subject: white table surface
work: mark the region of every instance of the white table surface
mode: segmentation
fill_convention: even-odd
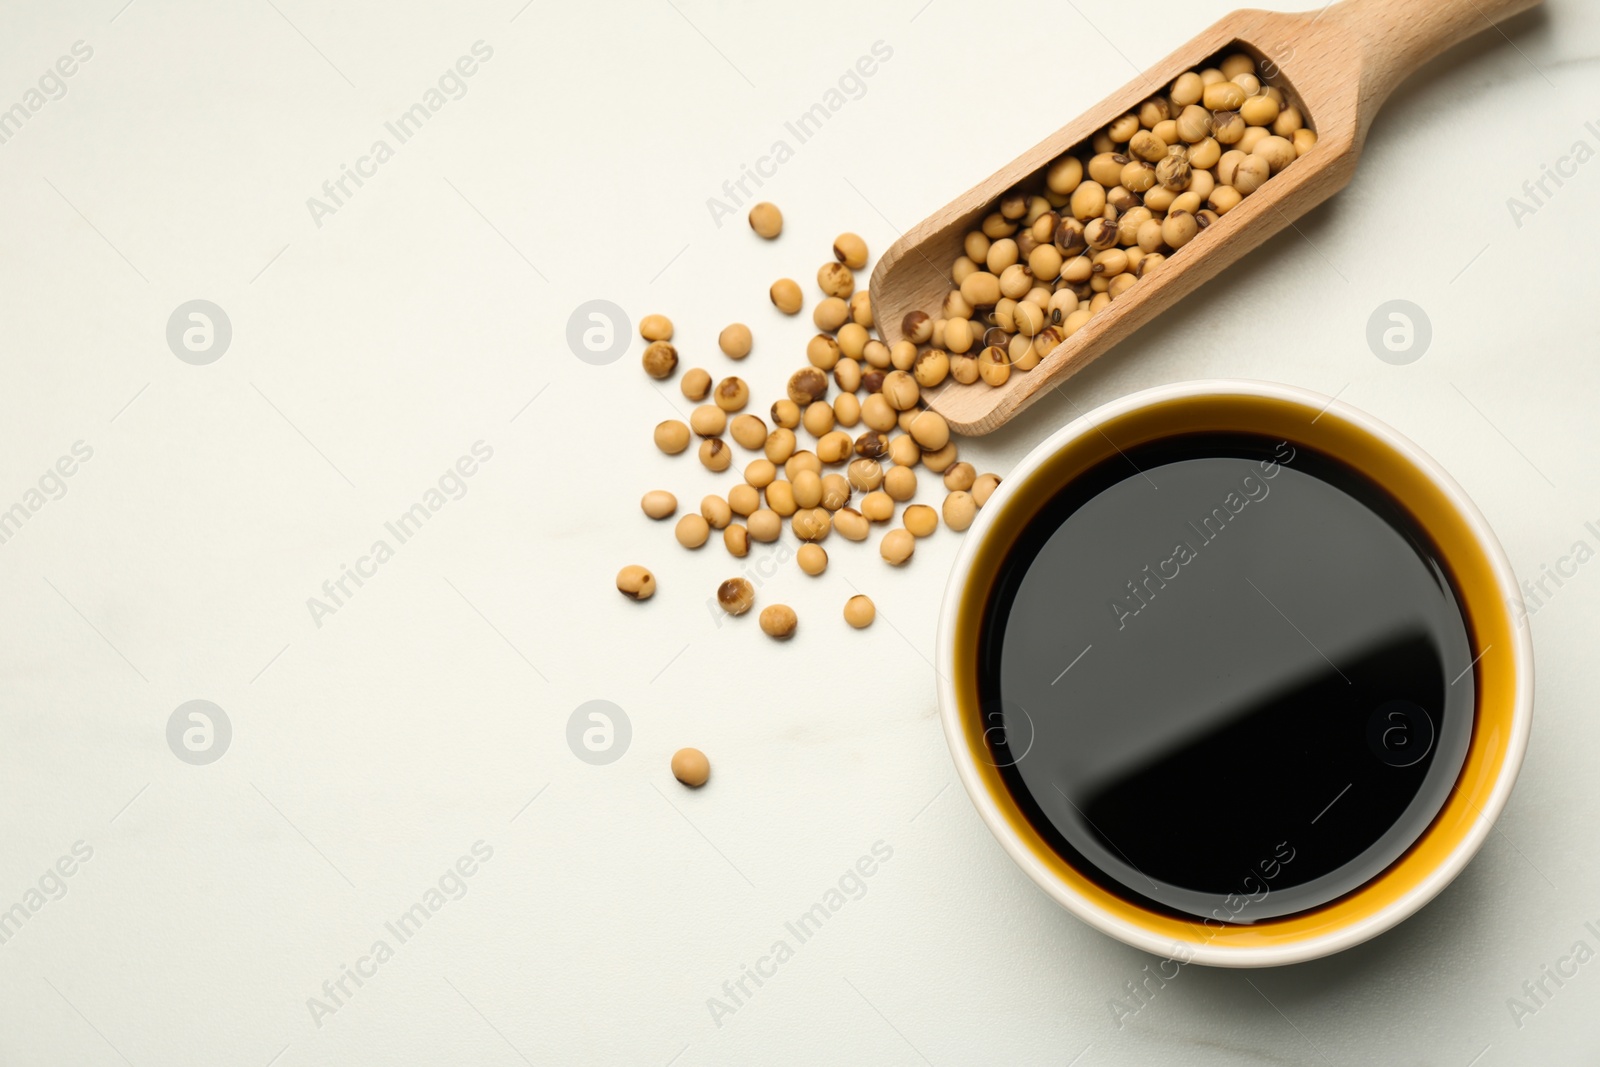
[[[780,647],[745,619],[719,628],[703,602],[736,568],[718,546],[691,556],[638,513],[638,495],[660,485],[693,502],[719,480],[650,448],[650,427],[686,402],[639,373],[637,338],[620,361],[594,367],[568,350],[567,317],[591,298],[674,317],[685,362],[725,373],[715,333],[736,318],[756,331],[756,353],[740,367],[763,410],[799,359],[810,321],[780,318],[765,293],[780,274],[809,282],[836,231],[855,229],[879,253],[904,229],[1228,10],[1222,0],[995,4],[646,2],[315,5],[295,0],[8,5],[0,34],[0,109],[18,101],[79,40],[93,51],[0,149],[0,307],[6,356],[0,402],[0,510],[21,501],[78,441],[93,452],[4,544],[0,910],[21,903],[28,917],[0,948],[0,1062],[8,1064],[773,1063],[1595,1064],[1600,962],[1587,963],[1535,1013],[1515,1021],[1507,1001],[1600,927],[1595,640],[1600,564],[1579,567],[1537,613],[1538,712],[1522,779],[1494,836],[1452,888],[1396,931],[1333,959],[1256,974],[1189,968],[1119,1027],[1109,1004],[1151,959],[1094,932],[1050,903],[1002,853],[955,782],[935,713],[935,613],[957,536],[942,530],[902,572],[836,537],[824,580],[774,565],[761,594],[797,607],[801,633]],[[1413,436],[1466,485],[1528,577],[1597,536],[1594,226],[1600,164],[1587,163],[1519,228],[1506,202],[1581,139],[1600,149],[1600,12],[1576,0],[1552,0],[1543,12],[1482,35],[1400,90],[1379,118],[1350,188],[996,435],[963,444],[963,457],[1000,474],[1078,410],[1151,384],[1207,376],[1266,377],[1340,395]],[[893,54],[761,190],[789,219],[780,242],[755,241],[739,214],[719,228],[705,204],[881,40]],[[306,605],[481,440],[493,456],[320,626]],[[731,1015],[707,1006],[879,841],[893,858]],[[1423,359],[1395,367],[1367,349],[1367,316],[1396,297],[1425,308],[1435,335]],[[215,302],[232,323],[230,347],[208,366],[180,361],[166,343],[168,316],[192,298]],[[565,743],[573,709],[601,698],[626,710],[632,743],[611,765],[586,765]],[[190,766],[166,742],[173,709],[199,698],[224,708],[233,736],[222,759]],[[384,130],[480,40],[493,54],[406,144]],[[386,929],[479,842],[493,855],[403,944]],[[319,225],[306,202],[383,136],[395,153]],[[395,950],[328,1013],[307,1005],[382,938]],[[713,784],[691,794],[670,779],[669,753],[689,743],[711,755]],[[661,592],[640,607],[610,589],[619,565],[653,566]],[[855,634],[838,617],[852,584],[877,599],[880,623]]]

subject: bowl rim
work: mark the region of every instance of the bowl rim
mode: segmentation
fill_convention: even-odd
[[[1124,943],[1157,955],[1221,967],[1263,967],[1302,962],[1339,952],[1385,932],[1426,905],[1458,875],[1481,848],[1510,797],[1524,757],[1531,728],[1533,697],[1532,633],[1526,619],[1511,619],[1514,698],[1510,736],[1487,802],[1455,848],[1414,887],[1368,915],[1328,933],[1268,945],[1225,946],[1200,938],[1165,937],[1110,913],[1057,878],[1018,835],[979,776],[976,755],[967,744],[954,682],[957,629],[955,623],[974,562],[1006,502],[1048,458],[1106,423],[1143,408],[1185,398],[1239,396],[1281,400],[1332,412],[1397,452],[1439,488],[1478,543],[1493,573],[1502,610],[1520,601],[1520,591],[1508,557],[1482,513],[1450,474],[1410,439],[1382,421],[1338,399],[1300,387],[1258,380],[1213,378],[1159,385],[1119,397],[1076,417],[1031,450],[1001,482],[962,541],[951,568],[940,609],[936,655],[939,710],[945,738],[961,782],[981,818],[1015,863],[1052,899],[1091,926]]]

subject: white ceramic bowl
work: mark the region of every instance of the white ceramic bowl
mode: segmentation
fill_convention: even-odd
[[[937,651],[941,718],[959,776],[978,812],[1014,861],[1053,899],[1091,926],[1136,948],[1185,962],[1234,967],[1270,966],[1303,961],[1334,953],[1380,934],[1420,909],[1461,872],[1483,843],[1509,797],[1526,748],[1533,707],[1532,636],[1512,608],[1521,598],[1511,566],[1488,524],[1458,484],[1413,442],[1367,414],[1320,394],[1280,384],[1235,380],[1201,380],[1157,387],[1117,399],[1071,422],[1034,449],[998,487],[965,537],[953,567],[942,608]],[[992,765],[977,748],[960,695],[958,661],[969,653],[962,643],[961,613],[981,610],[981,603],[970,604],[974,565],[992,540],[1010,537],[1025,495],[1037,498],[1042,467],[1053,457],[1129,416],[1174,403],[1221,398],[1271,402],[1309,413],[1311,426],[1332,419],[1342,433],[1367,435],[1436,489],[1441,506],[1454,512],[1455,529],[1482,553],[1475,561],[1480,587],[1475,612],[1482,614],[1492,594],[1495,632],[1509,647],[1485,647],[1480,660],[1495,650],[1499,697],[1480,691],[1472,747],[1445,812],[1417,839],[1420,843],[1441,823],[1471,770],[1476,788],[1468,798],[1472,811],[1456,815],[1449,837],[1433,848],[1423,867],[1396,874],[1402,859],[1351,896],[1369,896],[1369,907],[1296,927],[1275,936],[1224,935],[1195,923],[1163,924],[1073,877],[1065,861],[1032,838],[1003,789],[996,790]],[[1474,766],[1488,700],[1497,699],[1492,753]],[[1272,927],[1266,924],[1235,929],[1263,931]]]

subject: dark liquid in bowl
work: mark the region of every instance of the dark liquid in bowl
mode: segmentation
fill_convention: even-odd
[[[1000,571],[981,626],[978,678],[989,751],[1015,800],[1036,830],[1079,870],[1119,896],[1165,913],[1245,924],[1316,909],[1356,890],[1398,859],[1439,813],[1463,764],[1475,718],[1474,651],[1451,577],[1425,532],[1396,500],[1344,462],[1299,445],[1248,435],[1182,435],[1138,447],[1094,467],[1054,497],[1024,529]]]

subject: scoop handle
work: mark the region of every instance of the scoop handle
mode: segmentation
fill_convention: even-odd
[[[1342,0],[1319,17],[1334,21],[1363,43],[1362,81],[1364,94],[1372,104],[1380,104],[1396,86],[1423,64],[1470,37],[1492,28],[1495,24],[1539,5],[1543,0]]]

